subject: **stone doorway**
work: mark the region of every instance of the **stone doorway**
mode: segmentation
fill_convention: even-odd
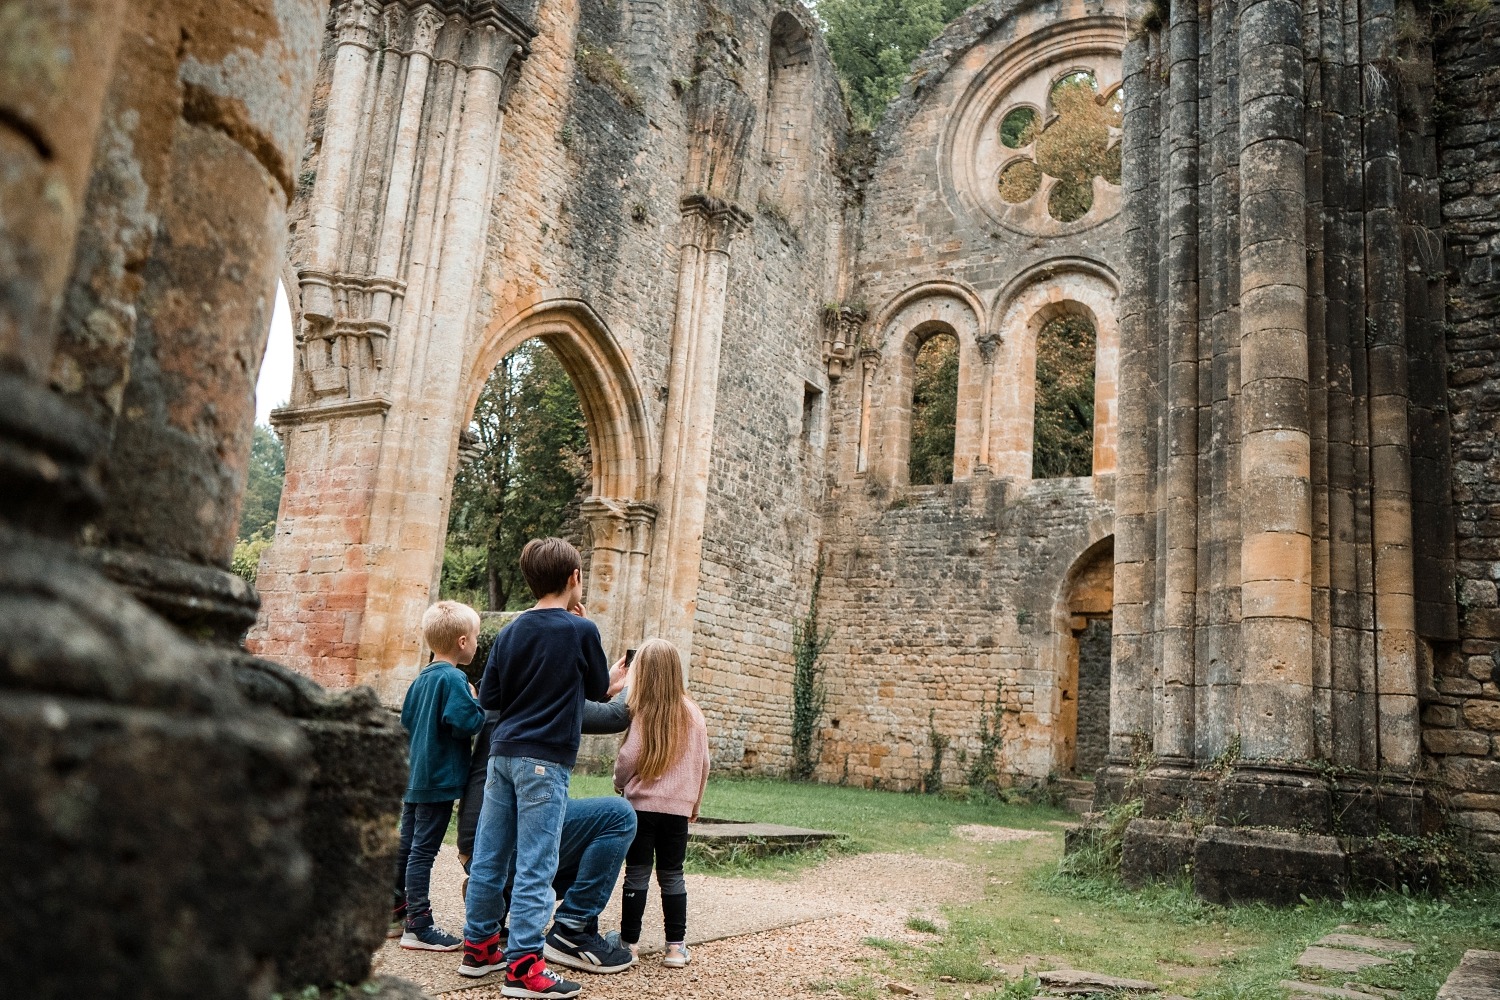
[[[1112,631],[1112,616],[1087,617],[1087,627],[1074,633],[1077,649],[1076,713],[1074,775],[1080,777],[1090,777],[1106,764],[1109,740],[1110,678]]]
[[[1113,588],[1113,537],[1109,536],[1089,547],[1075,562],[1066,577],[1059,597],[1057,642],[1059,703],[1058,707],[1055,770],[1059,777],[1089,779],[1106,763],[1110,726],[1110,695]]]

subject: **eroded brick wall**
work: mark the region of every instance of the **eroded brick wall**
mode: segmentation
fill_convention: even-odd
[[[876,134],[876,158],[865,190],[854,297],[869,313],[863,344],[868,351],[835,386],[831,470],[835,480],[825,518],[822,620],[833,636],[827,652],[829,703],[818,774],[826,779],[907,788],[920,784],[932,765],[931,735],[950,740],[941,770],[944,783],[962,783],[981,749],[981,710],[1000,697],[1003,746],[997,763],[1009,780],[1039,781],[1072,765],[1077,649],[1065,590],[1086,551],[1110,534],[1112,476],[1046,480],[1029,478],[1035,330],[1053,308],[1082,306],[1092,312],[1102,343],[1096,366],[1096,440],[1105,439],[1104,469],[1113,469],[1114,276],[1118,274],[1119,223],[1109,185],[1099,184],[1099,210],[1068,226],[1049,221],[1044,206],[1009,208],[985,199],[1005,158],[1027,154],[985,146],[1017,80],[1085,67],[1095,70],[1102,96],[1118,82],[1124,25],[1111,5],[1068,3],[1038,6],[998,2],[979,6],[953,24],[915,65],[912,78]],[[901,384],[916,337],[938,324],[950,324],[960,343],[960,388],[955,483],[942,486],[907,486],[903,456],[910,388]],[[1045,101],[1050,75],[1020,95],[1029,104]],[[989,435],[984,434],[984,383],[991,377]],[[1034,47],[1040,37],[1068,39],[1054,47]]]
[[[1448,793],[1452,819],[1472,831],[1478,845],[1492,854],[1500,852],[1500,748],[1500,692],[1494,681],[1495,654],[1500,653],[1500,441],[1500,175],[1495,167],[1500,158],[1500,7],[1457,16],[1437,38],[1439,138],[1448,277],[1449,398],[1453,440],[1453,498],[1457,522],[1457,587],[1462,641],[1458,647],[1439,650],[1434,664],[1436,693],[1423,708],[1424,746]]]

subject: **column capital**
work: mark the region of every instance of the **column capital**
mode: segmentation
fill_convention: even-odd
[[[698,246],[703,252],[728,254],[731,242],[751,221],[749,214],[734,203],[700,194],[684,197],[680,204],[683,222],[682,244]]]
[[[446,20],[439,10],[428,3],[418,8],[411,20],[410,52],[431,56],[435,46],[437,37]]]
[[[977,342],[983,362],[987,366],[993,365],[998,348],[1002,340],[1001,335],[994,333],[988,333],[978,337]]]
[[[368,0],[351,0],[341,7],[336,22],[338,46],[351,45],[374,51],[377,46],[378,37],[377,33],[382,12],[379,4]]]
[[[872,374],[879,366],[882,359],[882,354],[877,348],[865,347],[859,353],[861,362],[866,375]]]

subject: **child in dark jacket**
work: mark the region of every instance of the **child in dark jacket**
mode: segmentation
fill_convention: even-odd
[[[569,778],[579,750],[584,701],[603,701],[609,696],[610,673],[597,627],[583,615],[580,555],[572,545],[558,538],[531,540],[521,552],[520,568],[538,602],[499,633],[480,684],[480,705],[500,713],[492,739],[488,778],[470,866],[462,975],[476,978],[504,969],[503,997],[576,997],[581,987],[550,973],[543,955],[545,936],[554,908],[552,885],[558,864],[561,835],[567,810]],[[503,888],[512,869],[515,875],[509,910],[509,934],[502,951],[499,929],[507,914]]]
[[[424,640],[435,657],[420,673],[406,693],[400,720],[409,734],[409,781],[403,804],[396,878],[396,916],[403,920],[402,948],[453,952],[463,945],[461,939],[434,925],[429,894],[431,870],[449,824],[455,800],[462,795],[466,783],[472,737],[484,724],[484,714],[470,692],[466,676],[458,667],[470,663],[475,655],[480,620],[473,608],[451,601],[440,601],[428,608],[422,623]]]

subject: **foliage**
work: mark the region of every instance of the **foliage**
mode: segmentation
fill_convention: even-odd
[[[965,779],[971,791],[998,795],[1000,791],[999,782],[1001,771],[1000,759],[1003,748],[1003,684],[997,679],[994,704],[990,705],[987,699],[982,698],[979,716],[979,751],[973,755]]]
[[[231,570],[253,586],[256,579],[260,559],[265,550],[269,548],[272,542],[270,533],[258,533],[251,538],[239,540],[235,543],[231,563]]]
[[[285,476],[285,456],[280,440],[268,427],[255,426],[248,467],[246,490],[241,513],[238,537],[242,542],[258,537],[270,538],[274,532]]]
[[[798,780],[810,780],[818,763],[813,748],[819,720],[826,704],[826,691],[822,682],[823,665],[818,662],[831,637],[831,631],[820,630],[818,622],[818,598],[822,576],[821,565],[814,580],[809,608],[804,619],[794,625],[793,638],[794,670],[793,680],[792,751],[791,776]]]
[[[909,463],[909,480],[914,486],[952,483],[955,440],[959,359],[957,340],[949,334],[931,336],[919,349],[916,355],[911,413],[911,447]]]
[[[587,79],[612,91],[623,106],[633,110],[639,109],[642,103],[639,91],[630,78],[628,72],[617,56],[612,51],[585,43],[579,43],[576,53],[576,60]]]
[[[1046,323],[1038,333],[1036,352],[1033,469],[1034,479],[1092,475],[1095,374],[1095,330],[1090,320],[1084,316],[1070,313],[1057,316]]]
[[[939,732],[935,724],[935,709],[930,709],[929,714],[928,741],[931,761],[922,781],[922,790],[930,795],[943,791],[943,778],[942,767],[946,752],[951,745],[951,738]]]
[[[948,24],[968,7],[973,0],[815,0],[816,11],[824,25],[826,38],[857,126],[873,129],[905,80],[911,63]]]
[[[482,390],[468,431],[476,456],[460,468],[455,480],[448,535],[451,558],[445,557],[444,596],[479,590],[481,610],[516,610],[531,602],[518,562],[520,550],[530,538],[562,534],[588,480],[590,456],[583,414],[577,393],[555,355],[541,341],[528,341],[500,362]],[[483,552],[482,574],[478,574],[468,549]]]

